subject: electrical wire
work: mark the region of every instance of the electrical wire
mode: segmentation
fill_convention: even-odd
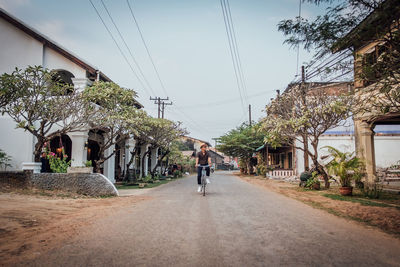
[[[319,64],[320,67],[316,68],[316,69],[309,72],[306,77],[308,79],[310,79],[316,76],[317,76],[325,70],[323,69],[327,69],[332,67],[339,63],[340,63],[344,60],[348,59],[351,55],[352,54],[346,54],[348,53],[344,52],[339,55],[338,55],[324,64]],[[323,61],[322,63],[324,63]]]
[[[150,53],[147,43],[144,38],[142,31],[139,25],[137,20],[130,3],[129,0],[126,0],[127,3],[132,17],[133,19],[142,41],[150,61],[152,65],[157,77],[163,91],[166,95],[167,97],[168,95],[168,93],[161,78],[158,70]]]
[[[125,54],[122,50],[112,33],[103,19],[101,15],[98,10],[93,3],[92,0],[88,0],[91,4],[102,23],[108,33],[121,54],[125,61],[128,65],[131,71],[139,82],[140,82],[147,94],[150,95],[143,83],[133,68],[131,64]]]
[[[243,69],[240,56],[239,49],[236,36],[236,33],[232,17],[231,10],[229,2],[229,0],[225,0],[228,13],[228,21],[230,21],[231,28],[232,32],[234,48],[235,48],[236,52],[237,61],[239,69],[239,73],[241,78],[242,86],[244,94],[244,97],[246,101],[246,104],[248,104],[247,93],[247,87],[246,82],[244,76]]]
[[[141,68],[133,54],[131,50],[127,44],[124,37],[123,36],[115,22],[111,14],[108,9],[103,0],[100,0],[105,10],[116,30],[124,45],[132,59],[142,77],[145,82],[147,86],[154,95],[156,95],[152,87],[146,78]],[[142,85],[143,86],[144,86],[143,82]]]
[[[232,48],[233,44],[232,45],[231,39],[230,28],[227,19],[226,9],[224,4],[225,4],[224,0],[220,0],[221,8],[223,16],[225,26],[226,34],[228,39],[229,49],[231,57],[234,70],[235,77],[240,99],[241,99],[241,104],[243,111],[244,114],[246,114],[246,108],[244,102],[244,100],[242,94],[242,87],[240,81],[236,62],[233,47]]]

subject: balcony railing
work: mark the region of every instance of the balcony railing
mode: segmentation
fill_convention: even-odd
[[[288,170],[283,169],[281,170],[274,170],[267,172],[267,177],[270,178],[277,179],[286,178],[294,176],[294,171],[292,170],[286,169]]]

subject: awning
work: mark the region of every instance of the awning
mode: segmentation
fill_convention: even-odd
[[[265,144],[259,147],[255,150],[257,152],[263,149],[264,147],[265,149]]]

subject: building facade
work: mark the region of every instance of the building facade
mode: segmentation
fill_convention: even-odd
[[[90,86],[95,80],[111,81],[108,77],[95,67],[83,60],[44,35],[0,8],[0,74],[13,72],[15,68],[24,69],[29,66],[41,66],[47,69],[57,71],[63,81],[72,85],[77,90],[83,90],[86,86]],[[0,116],[0,148],[12,157],[11,168],[15,170],[20,170],[27,166],[32,166],[34,148],[36,141],[33,135],[21,129],[16,129],[16,124],[8,115]],[[51,142],[53,152],[57,152],[58,147],[64,147],[73,167],[85,166],[87,160],[95,160],[98,156],[98,145],[105,140],[101,132],[94,132],[88,127],[76,132],[72,132]],[[106,156],[113,152],[117,147],[118,153],[106,161],[101,168],[103,173],[110,181],[115,182],[116,177],[121,177],[126,171],[126,165],[130,159],[132,150],[137,146],[136,140],[126,140],[125,142],[110,148],[106,151]],[[146,144],[141,144],[142,154],[150,148],[149,159],[149,164],[145,166],[145,176],[150,166],[155,164],[157,156],[157,149],[151,148]]]

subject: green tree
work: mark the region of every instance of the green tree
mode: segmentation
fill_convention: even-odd
[[[54,137],[59,136],[68,132],[79,131],[88,120],[91,115],[84,102],[80,92],[75,91],[73,87],[60,81],[57,73],[38,66],[30,66],[25,69],[16,69],[10,74],[5,73],[0,76],[0,111],[2,115],[6,114],[16,122],[17,127],[29,132],[37,139],[34,150],[34,157],[36,162],[40,162],[40,156],[43,145]]]
[[[256,149],[264,144],[264,135],[259,131],[260,125],[256,123],[253,127],[246,124],[243,124],[235,129],[233,129],[226,134],[218,138],[218,144],[217,149],[222,152],[226,155],[239,158],[247,164],[247,170],[250,170],[250,161]]]

